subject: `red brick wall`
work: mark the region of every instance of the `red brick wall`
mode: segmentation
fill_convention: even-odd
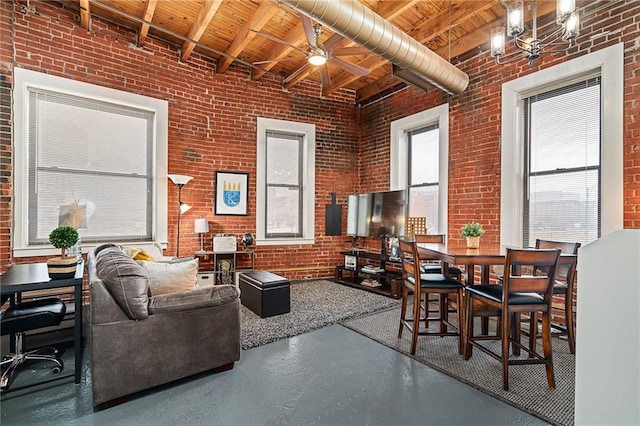
[[[14,10],[14,2],[0,2],[0,15],[3,21],[2,78],[10,82],[12,65],[169,101],[169,172],[190,175],[195,178],[182,190],[182,200],[194,208],[181,218],[180,255],[191,254],[200,247],[199,236],[193,232],[195,218],[206,216],[213,222],[206,247],[211,250],[211,236],[215,233],[255,233],[256,211],[256,117],[265,117],[312,123],[316,125],[316,245],[258,247],[255,266],[260,269],[283,270],[282,274],[290,278],[333,276],[333,267],[341,261],[337,253],[346,245],[347,237],[324,237],[325,204],[330,203],[330,193],[335,190],[340,204],[345,204],[347,195],[355,191],[356,175],[353,162],[356,147],[354,93],[344,90],[328,98],[319,98],[320,86],[307,81],[288,91],[282,90],[282,82],[269,75],[257,82],[250,81],[248,68],[233,65],[225,75],[213,74],[214,65],[209,58],[195,54],[185,63],[181,62],[175,46],[151,38],[144,48],[135,47],[135,32],[92,17],[91,33],[79,27],[77,12],[62,8],[56,3],[31,2],[39,13],[26,15]],[[250,177],[249,215],[245,217],[213,215],[215,174],[216,170],[248,172]],[[9,235],[11,227],[11,192],[10,153],[10,138],[2,136],[2,200],[0,207],[0,258],[4,264],[35,261],[34,258],[11,258]],[[177,205],[177,188],[169,184],[169,230],[167,255],[175,254],[176,216],[171,207]],[[5,37],[5,28],[12,29],[12,38]],[[0,110],[0,119],[6,121],[5,110]]]

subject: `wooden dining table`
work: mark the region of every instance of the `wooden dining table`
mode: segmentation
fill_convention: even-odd
[[[470,249],[466,247],[465,241],[450,240],[443,244],[439,243],[418,243],[418,249],[419,255],[421,260],[437,260],[442,262],[443,266],[443,273],[447,276],[449,265],[464,265],[464,283],[467,285],[475,285],[475,266],[480,266],[480,283],[489,283],[491,270],[491,266],[500,265],[504,265],[506,257],[506,253],[507,247],[495,244],[482,244],[478,249]],[[559,264],[569,264],[574,263],[578,260],[576,255],[563,253],[560,257]]]

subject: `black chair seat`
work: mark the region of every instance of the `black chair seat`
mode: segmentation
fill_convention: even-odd
[[[442,273],[441,265],[437,264],[422,264],[420,267],[422,273],[437,274]],[[453,266],[448,268],[450,274],[455,275],[461,275],[463,271],[459,268]]]
[[[453,289],[462,288],[465,286],[463,284],[453,279],[449,278],[442,274],[421,274],[421,280],[420,287],[424,289],[433,288],[438,288]],[[414,277],[408,277],[407,281],[408,281],[415,286],[415,281]]]
[[[477,286],[467,286],[466,291],[479,295],[498,303],[502,303],[503,285],[479,285]],[[536,293],[512,292],[509,296],[509,305],[522,305],[543,304],[545,303],[543,297]]]
[[[1,316],[2,327],[1,332],[2,335],[11,334],[39,328],[59,325],[64,318],[66,311],[66,306],[60,299],[54,298],[49,298],[19,303],[6,309]]]

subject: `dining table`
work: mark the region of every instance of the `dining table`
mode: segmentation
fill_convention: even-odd
[[[502,275],[503,269],[499,267],[504,266],[506,258],[506,253],[508,246],[492,243],[482,244],[479,248],[473,249],[467,248],[465,241],[450,240],[444,243],[418,243],[418,251],[420,260],[434,260],[442,262],[443,272],[446,276],[448,272],[449,265],[464,265],[464,284],[468,285],[472,285],[476,284],[476,266],[479,266],[480,272],[480,283],[490,283],[491,266],[496,267],[496,275]],[[577,255],[562,253],[559,259],[559,264],[571,264],[577,262]]]

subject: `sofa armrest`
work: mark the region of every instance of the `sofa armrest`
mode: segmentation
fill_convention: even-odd
[[[238,299],[239,295],[238,289],[232,285],[218,285],[210,287],[194,289],[190,291],[165,294],[151,297],[149,304],[149,314],[154,315],[199,309],[227,304]]]

